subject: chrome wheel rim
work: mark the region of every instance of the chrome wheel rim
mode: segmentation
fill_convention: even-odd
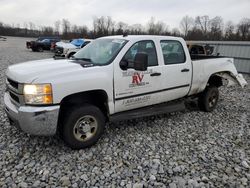
[[[92,138],[96,133],[98,125],[97,121],[95,117],[88,115],[86,115],[82,117],[78,119],[78,120],[75,124],[73,130],[74,137],[78,140],[82,142],[86,141]]]
[[[210,108],[215,106],[217,102],[218,97],[217,96],[216,92],[212,92],[209,98],[208,99],[208,103]]]

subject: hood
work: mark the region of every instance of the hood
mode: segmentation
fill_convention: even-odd
[[[57,42],[56,45],[56,46],[68,49],[70,49],[75,48],[73,49],[78,48],[76,46],[70,43],[61,42]]]
[[[53,79],[53,77],[57,77],[61,75],[65,75],[69,74],[71,75],[76,72],[81,71],[84,69],[80,64],[72,62],[72,60],[63,59],[63,60],[46,59],[44,60],[40,60],[27,62],[9,66],[6,72],[6,76],[11,79],[20,83],[33,83],[36,81],[41,81],[39,80],[45,81],[51,79]]]

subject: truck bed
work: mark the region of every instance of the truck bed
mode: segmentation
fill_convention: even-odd
[[[191,60],[194,61],[198,60],[213,59],[226,58],[225,56],[221,56],[209,55],[194,55],[190,54]]]
[[[236,75],[237,73],[232,58],[228,58],[219,56],[206,56],[202,57],[200,55],[198,59],[198,57],[194,60],[192,60],[193,70],[192,85],[190,90],[189,95],[196,94],[203,91],[206,86],[206,84],[211,75],[218,72],[231,72]]]

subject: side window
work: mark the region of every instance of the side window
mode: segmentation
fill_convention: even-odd
[[[82,48],[88,44],[90,43],[90,41],[86,41],[81,45],[81,49]]]
[[[134,60],[136,53],[141,52],[147,53],[148,57],[148,66],[157,66],[158,64],[157,56],[156,51],[156,49],[153,41],[142,41],[135,43],[127,52],[123,58],[123,60],[125,60],[129,62],[134,62]]]
[[[164,60],[165,65],[171,64],[175,64],[184,63],[186,61],[185,52],[184,52],[182,44],[178,41],[160,41],[163,54]]]

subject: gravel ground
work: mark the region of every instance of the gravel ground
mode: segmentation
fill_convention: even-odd
[[[30,136],[9,125],[4,110],[0,110],[0,187],[129,187],[139,188],[144,187],[244,187],[250,187],[250,85],[243,90],[237,86],[227,88],[223,86],[220,90],[221,95],[217,108],[211,113],[200,112],[194,107],[183,112],[174,113],[146,118],[121,122],[108,125],[105,134],[99,142],[91,148],[78,151],[74,151],[65,146],[58,137],[40,137]],[[24,61],[52,57],[50,52],[32,52],[24,48],[26,39],[8,37],[7,41],[0,41],[0,65],[1,76],[0,80],[1,108],[4,106],[2,97],[5,86],[5,70],[8,65]],[[250,84],[250,75],[244,75],[246,79]]]

